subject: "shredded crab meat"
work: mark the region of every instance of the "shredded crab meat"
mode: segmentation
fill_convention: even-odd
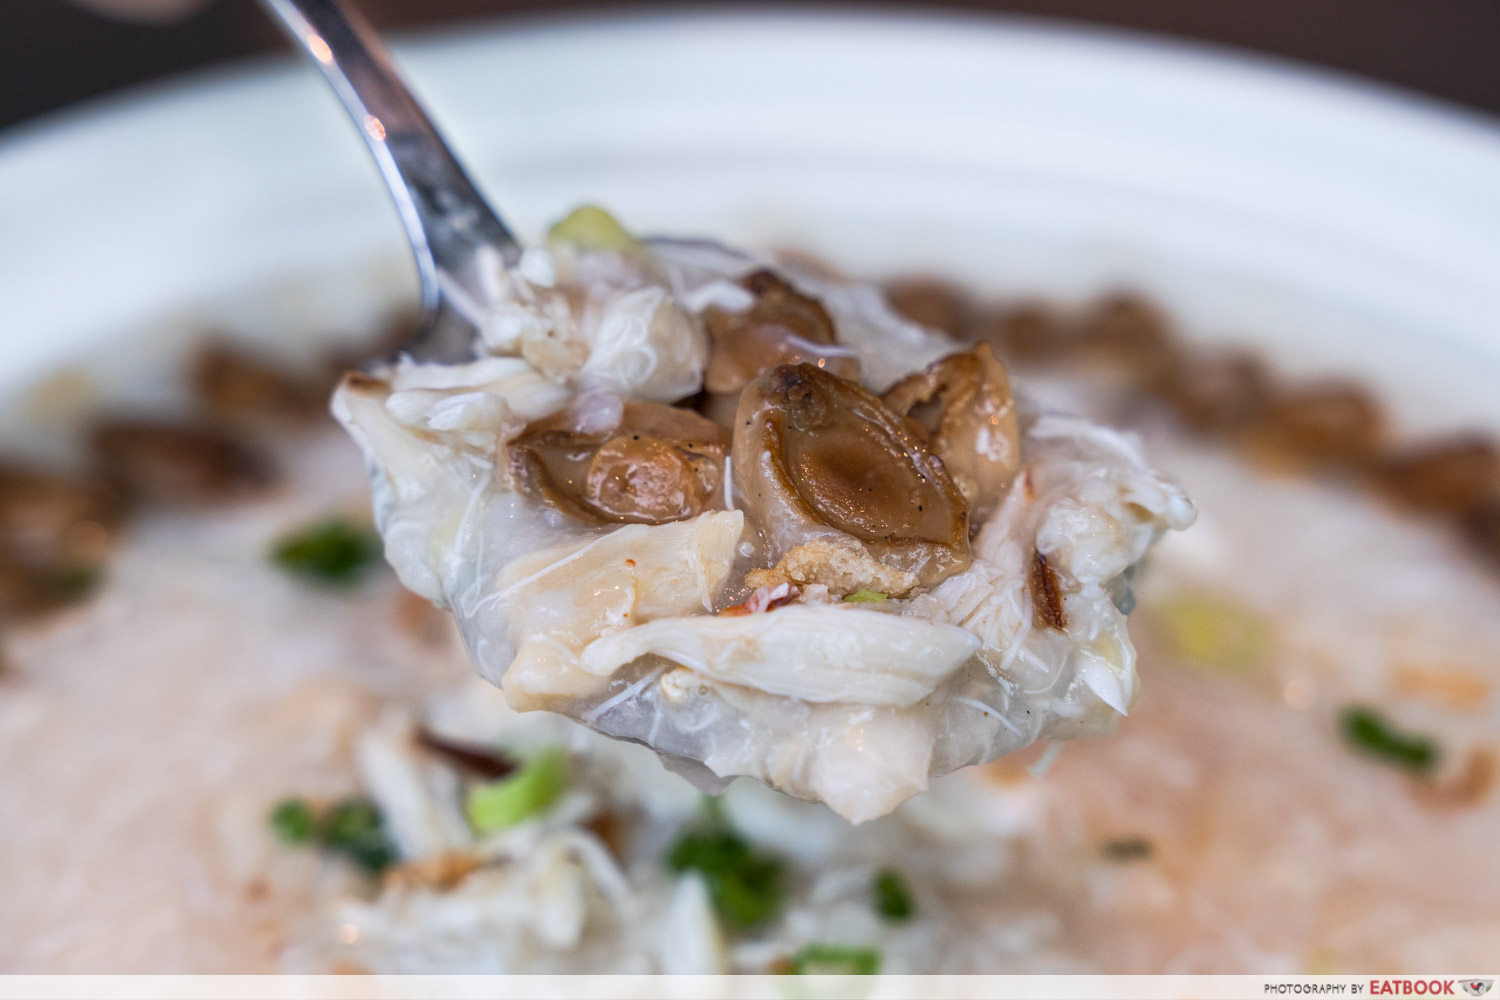
[[[964,630],[919,619],[831,605],[794,605],[753,615],[666,618],[609,633],[593,641],[579,656],[584,671],[610,677],[624,665],[646,656],[657,656],[680,665],[707,679],[807,701],[906,707],[923,698],[973,654],[979,642]]]
[[[455,612],[475,666],[518,708],[558,711],[608,736],[645,743],[707,790],[748,774],[794,796],[824,802],[856,822],[886,813],[937,775],[1011,752],[1039,739],[1106,733],[1135,696],[1134,655],[1123,613],[1134,568],[1163,531],[1187,527],[1194,508],[1173,481],[1153,471],[1132,439],[1076,418],[1035,411],[985,348],[964,352],[946,336],[897,316],[877,289],[766,262],[705,242],[638,241],[602,249],[561,242],[528,250],[521,266],[495,279],[500,305],[481,317],[474,361],[442,367],[403,361],[344,380],[333,409],[367,455],[386,554],[408,587]],[[673,401],[700,399],[710,422]]]

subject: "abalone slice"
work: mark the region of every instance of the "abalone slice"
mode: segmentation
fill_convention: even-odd
[[[597,523],[657,524],[686,519],[722,506],[723,468],[726,445],[724,432],[716,425],[691,411],[655,403],[621,402],[615,396],[575,406],[529,425],[506,449],[511,471],[520,490],[581,520]]]
[[[704,390],[710,394],[735,393],[767,369],[781,364],[810,363],[843,377],[858,378],[859,364],[852,350],[837,345],[834,324],[828,312],[818,300],[802,294],[773,272],[761,269],[743,278],[739,284],[757,297],[752,308],[737,313],[711,307],[704,312],[703,319],[711,341],[710,357],[704,381]]]
[[[969,566],[968,505],[939,460],[927,450],[909,424],[858,384],[806,363],[778,366],[750,383],[743,392],[736,418],[733,451],[734,480],[745,509],[761,528],[774,569],[746,582],[756,586],[780,580],[822,584],[839,594],[866,588],[894,595],[929,585]]]
[[[929,448],[936,454],[970,506],[971,518],[978,523],[1006,494],[1020,465],[1019,431],[1016,410],[1006,370],[985,343],[966,351],[948,356],[901,380],[884,394],[883,401],[892,410],[913,420],[925,433]]]

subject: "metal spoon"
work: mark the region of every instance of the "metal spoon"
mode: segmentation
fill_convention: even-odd
[[[262,5],[321,71],[364,138],[392,196],[417,263],[423,322],[411,345],[414,352],[431,357],[455,357],[470,343],[478,310],[492,303],[494,281],[485,272],[499,262],[512,265],[521,253],[517,239],[478,190],[436,128],[401,79],[384,45],[361,14],[337,0],[261,0]]]

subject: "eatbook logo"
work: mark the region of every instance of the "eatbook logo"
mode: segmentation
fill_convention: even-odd
[[[1478,997],[1486,995],[1491,989],[1495,980],[1485,979],[1475,979],[1460,982],[1464,992],[1471,996]]]

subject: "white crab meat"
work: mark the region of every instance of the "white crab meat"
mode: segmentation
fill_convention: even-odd
[[[579,663],[579,654],[605,634],[630,636],[655,620],[682,621],[679,616],[712,610],[713,600],[726,579],[743,532],[744,518],[739,510],[704,514],[692,520],[661,525],[628,525],[591,541],[546,549],[510,562],[499,575],[492,601],[508,603],[516,653],[500,681],[511,703],[518,708],[542,707],[549,699],[581,697],[599,690],[612,671],[602,673]]]
[[[1125,623],[1130,577],[1159,535],[1192,522],[1193,506],[1175,483],[1152,469],[1135,440],[1076,418],[1039,412],[1020,394],[1005,415],[1019,434],[1019,470],[1008,458],[985,503],[932,487],[955,504],[950,559],[926,574],[917,543],[935,537],[924,520],[907,534],[860,520],[877,507],[935,515],[919,490],[908,504],[898,482],[832,453],[864,455],[860,426],[840,423],[848,449],[787,449],[788,499],[845,519],[830,541],[814,531],[787,554],[777,550],[788,531],[807,527],[745,492],[755,479],[755,448],[687,448],[681,460],[708,464],[719,489],[699,491],[673,522],[634,524],[636,508],[597,506],[592,521],[537,492],[514,455],[566,413],[576,418],[547,457],[548,485],[637,491],[646,457],[676,446],[669,425],[590,443],[594,427],[616,427],[629,406],[672,404],[701,391],[729,315],[751,312],[769,288],[837,335],[818,349],[858,361],[856,397],[877,393],[963,347],[894,313],[878,289],[787,266],[767,278],[765,261],[706,242],[638,241],[606,225],[601,239],[528,249],[515,269],[496,271],[491,309],[464,302],[478,330],[473,360],[449,366],[400,361],[343,381],[333,411],[365,453],[386,554],[407,587],[454,611],[476,667],[516,709],[556,711],[607,735],[648,745],[709,791],[742,774],[862,822],[925,790],[929,778],[1049,739],[1107,733],[1136,697],[1135,654]],[[808,469],[824,469],[844,490],[807,500]],[[797,433],[829,440],[811,415]],[[859,491],[879,488],[884,504],[861,504]],[[854,559],[836,560],[862,531]],[[915,455],[935,445],[914,437]]]
[[[579,661],[585,671],[607,677],[624,665],[646,655],[661,656],[712,680],[806,701],[905,707],[923,698],[976,651],[980,642],[964,629],[924,620],[839,605],[793,605],[757,614],[663,618],[635,627],[608,632],[588,645]]]

